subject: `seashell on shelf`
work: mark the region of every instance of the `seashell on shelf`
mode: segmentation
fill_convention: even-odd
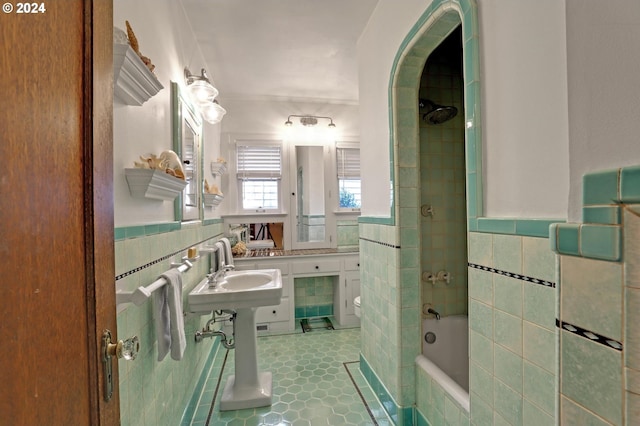
[[[163,169],[167,167],[162,167],[162,159],[157,157],[155,154],[152,154],[148,157],[146,157],[140,156],[140,160],[147,163],[148,165],[149,166],[145,168],[154,169]]]
[[[174,151],[170,150],[166,150],[161,153],[159,157],[162,162],[163,167],[168,168],[175,170],[177,169],[183,172],[182,162],[179,157]]]

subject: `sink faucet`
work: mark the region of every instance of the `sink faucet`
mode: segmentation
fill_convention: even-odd
[[[223,261],[221,266],[218,270],[211,274],[207,275],[209,287],[211,288],[215,288],[219,281],[223,280],[226,272],[236,269],[234,265],[225,265]]]

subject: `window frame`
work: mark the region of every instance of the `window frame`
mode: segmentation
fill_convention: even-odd
[[[234,141],[234,153],[235,159],[234,163],[237,186],[237,211],[244,214],[250,213],[253,214],[280,214],[284,211],[283,196],[283,185],[285,165],[284,151],[284,147],[281,140],[239,138]],[[275,174],[270,177],[267,172],[263,178],[258,175],[250,177],[241,177],[242,172],[239,169],[240,146],[263,147],[278,147],[280,156],[280,170],[279,175]],[[268,208],[264,207],[256,208],[244,208],[244,186],[243,181],[247,180],[266,181],[273,181],[277,182],[276,196],[277,204],[277,208]]]

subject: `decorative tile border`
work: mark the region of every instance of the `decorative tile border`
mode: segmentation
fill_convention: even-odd
[[[154,260],[143,265],[137,267],[131,270],[118,275],[115,278],[115,282],[121,279],[134,274],[154,265],[167,260],[179,254],[187,251],[192,246],[202,244],[212,239],[217,239],[223,236],[223,234],[219,234],[201,241],[190,245],[182,249],[175,251],[160,258]]]
[[[556,319],[556,327],[560,328],[564,330],[605,346],[616,350],[621,352],[623,349],[623,344],[620,342],[615,340],[583,328],[576,325],[572,324]]]
[[[329,316],[333,316],[333,304],[328,305],[318,305],[300,306],[296,306],[295,309],[294,319],[296,320],[308,318]]]
[[[349,377],[360,398],[368,413],[372,421],[374,426],[378,426],[379,425],[366,399],[355,380],[353,375],[347,366],[350,364],[359,364],[359,361],[351,361],[349,362],[343,362],[343,366]]]
[[[182,230],[182,223],[175,221],[177,222],[172,222],[124,227],[114,228],[114,237],[115,241],[147,236],[163,233]],[[218,218],[214,219],[206,219],[201,222],[201,226],[207,226],[215,224],[222,223],[224,219]]]
[[[550,229],[550,239],[551,249],[558,254],[575,256],[617,262],[622,261],[622,229],[621,208],[624,203],[640,203],[640,166],[633,166],[584,174],[583,180],[583,223],[553,224]]]
[[[358,238],[362,241],[366,241],[372,243],[389,247],[396,249],[400,249],[402,247],[399,245],[397,245],[374,240],[362,237]]]
[[[391,226],[395,225],[395,217],[389,217],[367,216],[359,216],[358,219],[358,223],[363,223],[383,225],[391,225]],[[394,210],[392,206],[392,212]]]
[[[583,257],[587,258],[617,262],[622,261],[622,225],[584,224],[571,224],[555,224],[550,227],[550,244],[551,250],[558,254]]]
[[[540,279],[506,271],[501,270],[491,267],[469,263],[467,265],[471,268],[477,269],[493,273],[512,278],[540,285],[547,287],[556,288],[556,283]]]
[[[473,230],[470,222],[469,231],[474,232],[480,232],[498,234],[503,234],[523,236],[549,238],[549,229],[552,224],[566,222],[562,219],[533,219],[511,218],[497,218],[481,217],[471,220],[476,224]]]
[[[369,385],[389,416],[396,425],[398,424],[398,407],[390,394],[387,390],[382,382],[375,373],[362,354],[360,354],[360,368],[363,375],[369,384]]]
[[[196,411],[196,410],[200,396],[204,388],[206,382],[209,376],[217,353],[220,347],[220,339],[213,339],[214,341],[206,360],[195,388],[182,416],[181,425],[190,425]]]

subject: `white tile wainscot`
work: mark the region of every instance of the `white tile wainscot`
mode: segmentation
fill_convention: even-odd
[[[256,325],[258,332],[277,331],[295,331],[295,312],[294,279],[306,277],[337,276],[333,291],[334,309],[334,316],[340,326],[359,326],[359,319],[355,314],[353,300],[360,294],[359,253],[352,253],[337,253],[317,255],[303,255],[270,257],[238,258],[234,259],[236,270],[267,269],[281,269],[283,288],[281,303],[275,306],[258,307],[256,313]]]

